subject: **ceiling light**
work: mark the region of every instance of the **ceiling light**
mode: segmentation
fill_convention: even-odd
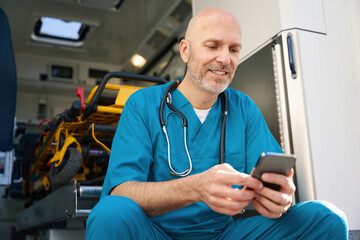
[[[138,54],[134,54],[130,61],[131,61],[131,63],[134,67],[139,68],[141,68],[146,64],[147,60],[142,56]]]

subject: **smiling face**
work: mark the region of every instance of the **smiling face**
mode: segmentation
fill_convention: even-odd
[[[231,82],[238,64],[241,45],[241,30],[239,24],[234,16],[225,10],[212,8],[204,10],[194,17],[188,28],[185,38],[180,45],[180,52],[182,57],[188,68],[185,78],[189,78],[201,89],[209,92],[218,94],[226,89]]]

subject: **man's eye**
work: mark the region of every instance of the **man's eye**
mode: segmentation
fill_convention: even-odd
[[[211,49],[215,49],[217,47],[213,45],[208,45],[207,47]]]
[[[230,52],[236,53],[240,52],[240,50],[236,48],[234,48],[230,50],[232,51]]]

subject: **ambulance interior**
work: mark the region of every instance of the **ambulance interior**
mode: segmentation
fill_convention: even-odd
[[[3,111],[1,115],[0,164],[0,239],[85,239],[85,224],[88,214],[99,199],[116,126],[127,98],[138,89],[172,81],[184,76],[186,68],[179,54],[179,43],[184,36],[187,25],[193,14],[206,7],[221,7],[233,12],[243,26],[243,47],[237,71],[230,86],[250,96],[259,107],[270,130],[284,151],[297,156],[294,180],[297,187],[293,202],[321,199],[331,201],[343,209],[348,218],[350,229],[350,239],[360,239],[360,199],[359,176],[360,158],[356,151],[360,144],[360,33],[360,3],[355,0],[338,1],[334,0],[263,0],[259,1],[181,0],[102,0],[0,0],[0,51],[1,107]],[[73,35],[59,36],[57,30],[76,29]],[[65,173],[61,169],[70,161],[77,167]],[[245,217],[257,214],[249,210]]]

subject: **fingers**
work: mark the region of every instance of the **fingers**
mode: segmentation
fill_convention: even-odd
[[[220,207],[215,206],[210,208],[212,209],[212,210],[219,213],[227,215],[231,215],[232,216],[242,212],[243,210],[243,208],[239,209],[240,210],[236,210]]]
[[[241,173],[232,168],[229,164],[222,164],[214,167],[204,173],[202,179],[201,201],[205,202],[209,207],[215,211],[224,214],[233,215],[242,211],[256,195],[254,190],[242,190],[231,187],[234,185],[248,186],[250,188],[260,190],[263,186],[262,182],[244,173]]]
[[[259,201],[255,199],[252,201],[254,206],[259,213],[264,216],[270,218],[279,218],[281,217],[283,213],[281,212],[272,212],[270,211],[260,203],[259,202]]]
[[[228,215],[234,215],[241,212],[250,202],[251,201],[235,201],[231,199],[227,198],[210,197],[209,201],[207,204],[211,209],[217,212]]]
[[[241,173],[232,168],[229,164],[222,164],[214,167],[214,172],[211,179],[212,182],[225,184],[228,185],[237,185],[246,186],[253,189],[261,189],[263,186],[262,182],[257,179],[251,177],[247,174],[243,173]]]
[[[288,205],[292,203],[292,199],[291,195],[270,189],[265,187],[260,191],[258,191],[256,197],[258,198],[262,196],[265,198],[270,200],[274,203],[278,205],[284,205],[282,206]]]
[[[287,177],[290,178],[292,178],[294,174],[294,170],[292,167]]]
[[[279,174],[269,173],[264,173],[261,177],[261,179],[265,182],[277,184],[281,186],[280,191],[281,192],[285,193],[288,195],[292,195],[295,191],[296,188],[291,178],[292,177],[294,172],[292,168],[288,176],[284,176]]]
[[[278,218],[289,209],[292,203],[292,195],[295,191],[295,186],[291,178],[294,172],[291,170],[288,176],[279,175],[279,174],[268,173],[264,173],[261,177],[263,181],[280,185],[280,190],[276,191],[270,188],[265,187],[260,190],[256,190],[257,195],[253,201],[254,206],[258,211],[258,212],[264,216],[272,218]]]
[[[255,196],[256,195],[254,191],[241,191],[240,189],[232,188],[231,185],[227,186],[222,185],[218,184],[213,184],[209,189],[209,194],[212,196],[216,196],[222,198],[226,198],[231,199],[237,201],[248,201],[252,200]]]
[[[251,172],[250,175],[252,177],[255,171],[255,167],[254,167]],[[244,185],[242,189],[244,192],[247,188],[247,185]]]
[[[271,212],[278,213],[282,213],[286,212],[291,205],[292,204],[292,200],[291,196],[289,196],[283,193],[278,193],[277,191],[277,194],[273,194],[274,198],[270,200],[269,198],[265,197],[262,195],[256,195],[255,198],[258,202]]]
[[[250,202],[256,195],[254,191],[246,190],[248,191],[243,191],[239,189],[235,189],[230,186],[225,186],[225,187],[210,191],[204,201],[210,208],[217,212],[224,214],[230,215],[234,215],[242,211]]]
[[[257,195],[253,201],[253,204],[257,211],[264,216],[271,218],[277,218],[281,217],[283,213],[284,213],[291,207],[292,201],[291,196],[289,196],[285,194],[280,194],[281,196],[281,200],[277,200],[280,202],[275,202],[263,196],[259,195]]]

